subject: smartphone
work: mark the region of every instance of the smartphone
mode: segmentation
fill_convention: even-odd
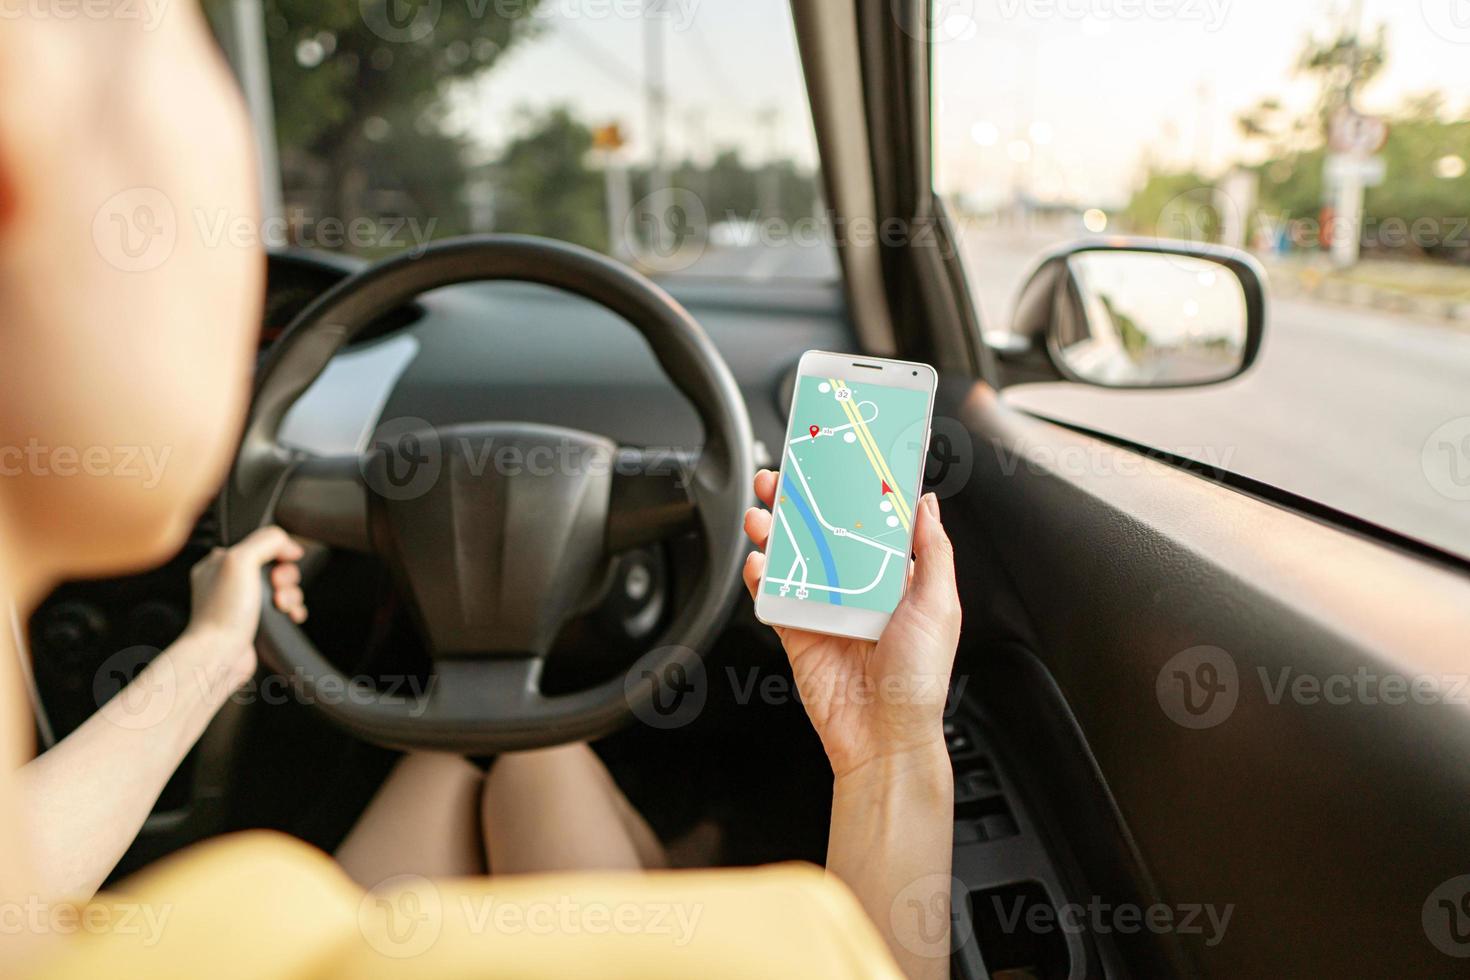
[[[785,626],[850,637],[877,639],[907,588],[914,520],[928,445],[937,373],[927,364],[808,350],[799,363],[774,502],[764,571],[755,602],[756,617],[768,625]]]

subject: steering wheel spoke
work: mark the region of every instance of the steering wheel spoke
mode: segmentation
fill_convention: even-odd
[[[649,545],[698,528],[692,480],[697,458],[695,454],[672,450],[623,447],[618,450],[609,505],[607,536],[607,551],[614,554],[634,548]]]
[[[315,540],[331,547],[360,552],[372,552],[367,484],[364,480],[359,456],[314,457],[308,456],[293,463],[287,471],[274,511],[276,523],[292,534]]]

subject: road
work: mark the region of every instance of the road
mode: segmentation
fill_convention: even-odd
[[[1006,391],[1007,402],[1022,408],[1111,433],[1249,476],[1464,556],[1470,556],[1470,332],[1408,315],[1297,299],[1271,299],[1265,343],[1255,367],[1240,380],[1193,391],[1123,392],[1062,383],[1019,386]],[[966,235],[967,266],[986,325],[1002,325],[1036,256],[1060,238],[982,230]],[[761,278],[816,275],[834,268],[818,249],[752,249],[721,250],[706,256],[691,272]]]

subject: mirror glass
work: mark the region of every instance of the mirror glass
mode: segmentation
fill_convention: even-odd
[[[1209,383],[1231,377],[1242,368],[1247,340],[1248,316],[1245,292],[1238,278],[1224,265],[1198,257],[1125,250],[1082,251],[1067,258],[1073,302],[1062,303],[1052,331],[1055,348],[1066,369],[1081,380],[1102,385],[1153,386]]]

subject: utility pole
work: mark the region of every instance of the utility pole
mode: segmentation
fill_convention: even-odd
[[[1349,268],[1357,263],[1360,256],[1362,227],[1365,207],[1366,183],[1361,168],[1346,165],[1337,173],[1333,205],[1333,221],[1330,251],[1334,264],[1340,268]],[[1350,0],[1347,25],[1350,45],[1347,77],[1342,94],[1342,104],[1336,112],[1349,120],[1355,116],[1355,91],[1362,60],[1361,30],[1362,26],[1362,0]]]
[[[665,201],[668,185],[666,146],[667,92],[665,82],[665,64],[663,16],[658,8],[658,0],[645,0],[643,15],[644,29],[645,91],[649,134],[651,145],[650,185],[648,197],[654,250],[663,255],[667,231],[664,219],[666,209],[653,203]]]

